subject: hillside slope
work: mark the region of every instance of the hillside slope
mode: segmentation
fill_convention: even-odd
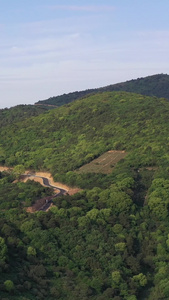
[[[36,104],[43,104],[43,105],[47,104],[59,106],[69,103],[76,100],[77,99],[85,97],[87,95],[100,92],[109,91],[124,91],[136,93],[144,95],[160,97],[163,97],[169,100],[169,75],[165,74],[158,74],[156,75],[148,76],[144,78],[139,78],[137,79],[124,82],[115,84],[100,88],[84,90],[85,91],[78,91],[54,97],[50,97],[49,99],[43,100],[36,102]]]
[[[0,162],[9,165],[24,164],[26,168],[31,168],[40,169],[44,168],[51,171],[54,176],[57,173],[65,173],[76,169],[108,150],[114,149],[125,150],[131,153],[139,153],[139,156],[135,154],[135,163],[146,165],[150,165],[157,164],[163,157],[168,148],[168,136],[169,124],[168,120],[169,110],[169,104],[166,100],[138,95],[124,92],[106,92],[87,97],[83,101],[78,100],[66,106],[55,109],[33,118],[24,120],[24,121],[2,129],[0,136],[1,151]]]

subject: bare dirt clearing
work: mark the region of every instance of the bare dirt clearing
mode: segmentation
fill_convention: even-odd
[[[106,152],[96,159],[95,159],[89,163],[81,167],[77,170],[76,171],[80,173],[85,173],[90,172],[107,174],[112,172],[113,167],[117,164],[117,162],[124,158],[127,154],[125,151],[111,150],[107,152]]]
[[[11,170],[12,170],[12,168],[6,167],[4,167],[0,166],[0,172]]]

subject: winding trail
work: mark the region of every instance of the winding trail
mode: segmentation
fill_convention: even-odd
[[[51,187],[57,190],[58,191],[60,191],[55,194],[57,196],[58,196],[62,195],[68,192],[68,190],[63,188],[61,188],[55,185],[50,184],[49,178],[48,177],[38,176],[40,175],[36,175],[29,173],[31,174],[27,173],[29,174],[24,174],[21,176],[28,178],[28,179],[33,177],[36,178],[41,178],[44,186]]]
[[[44,171],[38,172],[33,172],[33,173],[29,170],[28,170],[21,176],[23,176],[22,180],[24,181],[28,180],[28,179],[37,181],[41,184],[45,186],[49,186],[55,189],[63,191],[61,190],[63,190],[70,195],[72,195],[82,190],[81,189],[76,187],[74,187],[74,188],[60,182],[55,182],[50,172],[42,172]],[[0,166],[0,172],[7,171],[12,171],[13,168],[6,167],[4,166]]]
[[[37,181],[44,186],[53,188],[55,192],[55,194],[51,197],[47,197],[43,199],[46,199],[45,204],[44,204],[37,210],[40,210],[47,211],[51,205],[52,203],[52,198],[67,194],[72,195],[80,191],[82,189],[76,188],[72,188],[66,185],[59,182],[54,182],[53,178],[50,173],[46,172],[40,172],[30,173],[30,171],[25,171],[25,173],[21,175],[21,180],[25,182],[30,179],[31,180]],[[12,171],[12,168],[4,167],[5,166],[0,166],[0,172],[5,171]]]

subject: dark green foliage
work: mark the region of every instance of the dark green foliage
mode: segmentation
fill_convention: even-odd
[[[62,96],[50,97],[49,99],[45,100],[38,101],[36,104],[41,105],[46,105],[44,104],[60,106],[71,102],[84,97],[90,94],[95,94],[100,92],[111,91],[123,91],[136,93],[149,96],[163,97],[168,99],[169,101],[169,75],[165,74],[156,74],[158,75],[154,75],[143,78],[139,78],[137,79],[124,82],[107,86],[102,88],[90,89],[78,92],[78,91],[71,93],[60,95]]]
[[[143,186],[143,179],[147,171],[143,169],[139,178],[136,171],[132,168],[125,172],[126,166],[122,164],[112,175],[111,185],[105,189],[95,187],[89,190],[85,190],[73,196],[64,196],[55,198],[55,206],[48,212],[38,212],[34,214],[27,214],[22,208],[17,209],[1,210],[0,218],[1,256],[2,254],[0,283],[2,287],[1,292],[1,297],[17,300],[24,296],[28,299],[78,299],[89,299],[93,300],[100,299],[151,299],[160,293],[160,298],[167,294],[167,275],[168,269],[167,265],[169,258],[168,252],[169,246],[168,232],[169,228],[166,222],[168,216],[162,221],[149,209],[149,205],[142,206],[135,204],[135,191],[142,183],[142,191],[138,189],[138,193],[151,194],[155,188],[152,174]],[[33,186],[27,190],[27,197],[32,197]],[[9,175],[4,176],[3,179],[9,180]],[[159,287],[164,285],[164,291]],[[17,185],[19,194],[20,186]],[[15,185],[11,182],[11,186]]]
[[[89,89],[91,90],[87,90],[78,92],[78,91],[67,94],[64,94],[59,96],[53,97],[48,98],[50,99],[45,100],[41,100],[36,103],[36,105],[45,105],[45,104],[49,105],[58,106],[58,107],[76,100],[80,98],[82,98],[87,95],[91,94],[96,91],[98,90],[96,89]]]

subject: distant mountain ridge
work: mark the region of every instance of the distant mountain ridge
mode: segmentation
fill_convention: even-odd
[[[107,86],[99,88],[83,90],[84,91],[77,91],[66,94],[64,94],[59,96],[49,97],[51,98],[45,100],[41,100],[35,103],[37,105],[50,105],[59,106],[70,103],[71,102],[84,97],[90,94],[95,94],[99,92],[112,91],[122,91],[131,92],[144,95],[151,96],[155,96],[159,98],[165,98],[169,100],[169,75],[165,74],[155,74],[157,75],[148,76],[143,78],[139,78]]]

